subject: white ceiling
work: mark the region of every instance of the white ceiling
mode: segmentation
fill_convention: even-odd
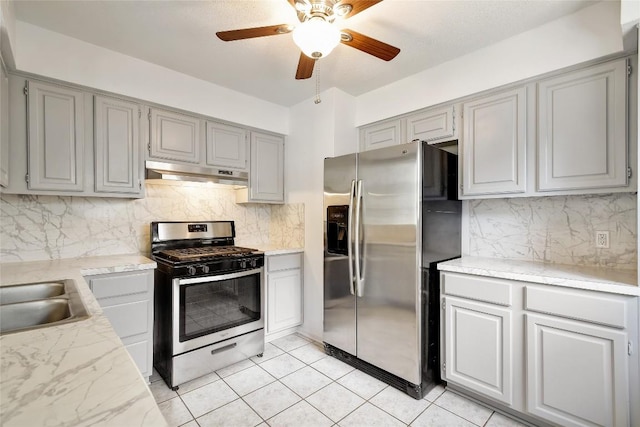
[[[356,96],[572,13],[598,1],[575,0],[386,0],[345,21],[343,26],[400,48],[401,52],[394,60],[387,62],[341,44],[327,57],[317,62],[312,79],[295,81],[294,77],[300,53],[289,34],[228,42],[221,41],[215,35],[216,31],[298,22],[294,10],[286,0],[138,1],[41,1],[19,0],[14,3],[17,19],[174,70],[204,80],[284,106],[290,106],[314,96],[318,70],[320,91],[334,87]]]

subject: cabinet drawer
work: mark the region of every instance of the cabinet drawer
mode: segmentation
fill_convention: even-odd
[[[149,272],[140,272],[136,273],[117,275],[111,275],[103,277],[99,277],[89,278],[90,286],[96,299],[107,298],[148,292],[149,288]]]
[[[147,333],[149,330],[149,309],[150,305],[148,301],[139,301],[125,304],[116,305],[103,308],[103,312],[107,317],[116,333],[121,339],[132,336]]]
[[[302,262],[302,254],[298,253],[294,254],[280,255],[267,256],[267,271],[270,272],[291,269],[297,269],[301,268]]]
[[[149,374],[151,370],[150,368],[149,361],[151,360],[151,356],[149,353],[150,347],[149,342],[145,340],[128,344],[125,347],[133,360],[142,374]]]
[[[535,286],[525,286],[525,309],[559,316],[574,319],[620,328],[625,328],[627,315],[627,303],[632,297],[605,294],[582,290],[561,288],[548,289]]]
[[[477,276],[451,273],[442,273],[442,291],[444,294],[451,295],[508,306],[512,306],[512,284],[508,281]]]

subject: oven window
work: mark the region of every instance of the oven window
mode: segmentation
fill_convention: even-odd
[[[227,280],[206,282],[180,286],[180,331],[179,338],[181,342],[255,321],[261,319],[260,288],[260,273]]]

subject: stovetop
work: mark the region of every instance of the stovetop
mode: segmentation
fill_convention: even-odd
[[[173,277],[215,275],[237,272],[260,268],[264,265],[264,253],[256,249],[234,246],[235,228],[233,221],[217,221],[183,222],[173,221],[169,222],[151,222],[151,244],[152,254],[158,265],[158,270]]]

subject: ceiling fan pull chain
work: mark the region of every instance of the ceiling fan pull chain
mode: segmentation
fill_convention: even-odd
[[[319,95],[320,77],[320,68],[318,65],[318,60],[315,60],[316,62],[315,72],[316,76],[316,96],[314,101],[315,105],[321,103],[320,94]]]

